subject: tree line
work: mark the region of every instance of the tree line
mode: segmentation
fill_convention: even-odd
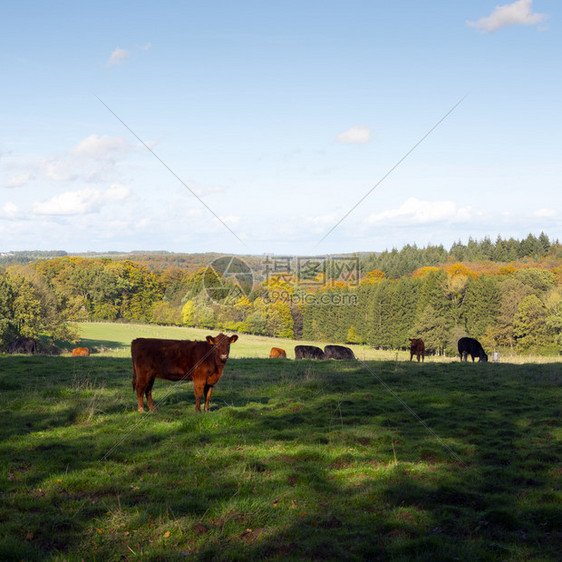
[[[182,267],[173,256],[155,257],[140,262],[129,259],[75,257],[64,255],[11,266],[0,271],[0,349],[5,349],[15,337],[45,335],[54,340],[74,340],[77,336],[72,322],[89,320],[151,323],[192,326],[280,337],[348,343],[363,343],[377,348],[400,349],[408,347],[408,338],[421,337],[433,353],[455,353],[456,342],[463,334],[478,338],[488,350],[510,348],[520,352],[555,354],[562,352],[562,246],[542,233],[539,237],[530,235],[522,241],[497,239],[494,244],[488,239],[454,244],[448,252],[441,246],[406,246],[402,249],[354,257],[361,272],[356,276],[345,276],[339,268],[319,270],[305,278],[304,269],[295,268],[267,273],[256,270],[259,259],[249,261],[255,276],[253,285],[241,284],[239,276],[222,274],[202,263],[197,267]]]

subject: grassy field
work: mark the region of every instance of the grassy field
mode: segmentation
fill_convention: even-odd
[[[244,336],[232,346],[232,355],[214,392],[209,413],[195,415],[192,385],[157,380],[153,394],[160,411],[139,415],[131,385],[130,340],[137,336],[202,337],[206,332],[138,326],[84,325],[83,343],[101,351],[87,358],[24,356],[0,356],[0,560],[471,560],[559,560],[562,541],[561,363],[462,363],[449,360],[412,363],[365,349],[365,362],[266,360],[272,340]],[[293,342],[278,345],[292,351]]]
[[[82,338],[76,345],[85,346],[96,350],[100,350],[106,355],[116,357],[130,357],[130,342],[137,337],[153,337],[179,339],[195,339],[204,340],[206,335],[214,335],[218,332],[202,329],[181,327],[126,324],[100,323],[82,323],[78,325]],[[239,340],[231,347],[231,358],[268,358],[271,347],[280,347],[285,349],[289,358],[294,359],[294,346],[300,344],[319,345],[323,347],[325,343],[298,341],[242,334]],[[396,358],[396,352],[389,352],[376,351],[366,346],[354,346],[354,350],[360,359],[392,359]],[[401,358],[409,357],[409,353],[401,352]]]
[[[214,335],[218,332],[203,329],[180,327],[128,324],[102,323],[80,323],[78,325],[82,339],[75,345],[88,347],[96,352],[101,352],[104,356],[117,357],[130,357],[130,344],[133,339],[139,337],[153,337],[179,339],[198,339],[203,340],[207,334]],[[328,342],[297,341],[293,340],[241,334],[240,339],[231,347],[231,358],[268,358],[271,347],[280,347],[285,349],[289,358],[294,359],[294,345],[304,344],[315,345],[323,348]],[[410,356],[409,351],[376,350],[364,345],[353,345],[353,350],[357,358],[361,360],[409,360]],[[554,357],[541,357],[519,356],[512,353],[502,353],[501,357],[502,361],[519,364],[530,363],[549,363],[558,362],[562,364],[562,356]],[[432,356],[425,359],[432,362],[450,362],[459,360],[458,356],[452,357],[438,357]],[[70,353],[71,348],[68,344],[66,352]]]

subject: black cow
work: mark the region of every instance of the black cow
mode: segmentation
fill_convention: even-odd
[[[320,348],[315,346],[301,345],[297,345],[295,348],[295,360],[306,359],[325,359],[324,352]]]
[[[347,360],[356,360],[353,352],[349,347],[338,345],[327,345],[324,349],[324,356],[326,359]]]
[[[488,361],[488,356],[484,351],[481,344],[477,340],[473,338],[467,337],[463,337],[458,340],[458,350],[460,357],[461,361],[467,361],[469,353],[471,355],[473,363],[476,356],[480,361]]]
[[[22,336],[17,338],[9,345],[8,352],[10,354],[33,354],[37,353],[37,343],[35,339],[28,337],[24,337]]]

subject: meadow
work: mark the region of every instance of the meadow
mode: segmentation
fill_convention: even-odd
[[[210,413],[195,414],[192,383],[176,384],[157,379],[153,393],[159,412],[138,414],[131,382],[130,339],[140,336],[203,338],[207,331],[147,326],[84,324],[81,344],[96,350],[90,357],[0,356],[0,560],[559,560],[562,541],[561,446],[562,370],[560,361],[538,363],[528,360],[460,364],[459,360],[429,358],[422,364],[408,361],[410,355],[357,348],[358,362],[267,360],[272,344],[291,351],[295,343],[243,335],[234,345],[223,377],[214,390]]]

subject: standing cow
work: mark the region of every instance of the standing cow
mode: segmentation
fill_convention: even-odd
[[[460,356],[460,360],[466,362],[470,353],[473,363],[476,356],[481,361],[488,362],[488,355],[484,351],[481,344],[477,340],[473,338],[467,337],[463,337],[458,340],[458,351]]]
[[[410,339],[411,344],[410,349],[410,361],[412,361],[414,355],[418,356],[417,357],[417,361],[420,362],[420,355],[423,363],[425,356],[425,347],[424,343],[422,339]]]
[[[155,407],[152,398],[152,388],[156,377],[174,381],[183,381],[192,380],[196,402],[195,407],[196,412],[200,412],[201,397],[205,398],[204,410],[208,412],[213,386],[220,380],[225,365],[229,355],[230,345],[238,339],[237,334],[229,337],[221,333],[215,337],[207,336],[205,341],[169,340],[150,338],[139,338],[132,341],[131,350],[133,365],[133,374],[132,385],[137,394],[139,412],[144,412],[143,396],[146,395],[149,408],[154,411]]]
[[[297,345],[294,350],[295,350],[295,360],[308,359],[325,359],[324,352],[319,347],[306,345]]]
[[[324,349],[324,356],[326,359],[347,360],[356,360],[353,352],[349,347],[338,345],[327,345]]]

